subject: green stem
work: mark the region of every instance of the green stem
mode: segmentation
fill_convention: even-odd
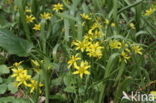
[[[101,91],[103,92],[100,92],[99,102],[97,103],[103,103],[103,102],[105,95],[104,96],[105,89],[105,85],[104,83],[102,90]]]
[[[21,21],[23,25],[26,36],[27,40],[31,41],[30,33],[29,29],[28,24],[27,24],[25,19],[26,19],[24,12],[24,8],[22,4],[20,5],[19,6],[20,9],[19,9]]]
[[[30,55],[40,63],[43,71],[44,82],[45,86],[45,95],[46,99],[45,103],[49,103],[49,78],[47,77],[49,77],[47,69],[44,63],[43,65],[38,58],[34,55],[31,53]],[[44,61],[46,61],[46,58],[44,56]]]
[[[141,18],[140,20],[141,16],[141,12],[142,12],[141,6],[141,2],[140,4],[136,6],[136,13],[135,17],[136,23],[136,30],[139,31],[140,29],[140,22]]]
[[[43,70],[44,79],[45,83],[45,93],[46,99],[45,103],[49,103],[49,82],[48,69],[47,70],[45,63],[46,65],[45,61],[46,63],[46,57],[44,56]],[[46,54],[46,41],[45,28],[46,21],[43,21],[41,32],[41,35],[40,38],[41,36],[40,41],[41,39],[43,53]]]
[[[45,103],[49,103],[49,82],[47,68],[46,70],[45,65],[43,65],[43,72],[45,84],[45,91],[46,99]]]
[[[42,48],[43,53],[46,54],[46,41],[45,28],[46,20],[42,20],[44,21],[41,21],[41,32],[40,37]]]
[[[117,19],[117,14],[118,4],[118,0],[114,0],[113,3],[113,19],[115,22],[116,24],[118,17]]]
[[[115,59],[118,55],[118,53],[112,55],[111,56],[108,61],[107,64],[104,76],[103,75],[103,80],[106,80],[104,79],[108,78],[112,71],[115,63]],[[98,103],[103,103],[104,97],[105,97],[105,93],[106,85],[108,84],[104,83],[105,81],[103,81],[103,87],[100,94]]]

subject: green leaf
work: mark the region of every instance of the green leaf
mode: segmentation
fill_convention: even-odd
[[[6,74],[10,73],[10,72],[9,68],[5,65],[0,65],[0,74]]]
[[[70,93],[76,93],[76,88],[73,86],[69,86],[65,88],[64,91]]]
[[[1,84],[0,87],[0,94],[4,94],[6,92],[7,88],[7,84]]]
[[[127,89],[127,88],[131,82],[132,81],[132,77],[127,77],[121,82],[120,82],[116,90],[114,96],[115,94],[115,100],[114,98],[115,103],[118,103],[120,101],[122,94],[123,91]]]
[[[62,77],[58,77],[60,78],[53,79],[51,83],[52,86],[57,86],[61,85],[62,81]]]
[[[103,86],[103,82],[102,81],[98,83],[94,85],[93,84],[93,88],[96,92],[100,92],[101,91]]]
[[[59,13],[56,15],[62,18],[63,16],[63,18],[75,21],[77,21],[77,18],[74,17],[70,15],[70,16],[67,14],[63,13]]]
[[[117,77],[116,76],[115,80],[117,84],[117,81],[121,81],[119,80],[121,79],[123,74],[125,70],[125,63],[123,61],[119,67],[119,71]]]
[[[33,49],[33,44],[30,42],[26,40],[20,38],[16,36],[10,32],[9,31],[0,29],[0,47],[1,47],[6,50],[9,54],[15,54],[19,56],[28,56],[28,55],[31,51],[32,47]]]
[[[26,99],[20,98],[19,99],[15,99],[14,98],[13,103],[31,103],[29,99]]]
[[[69,20],[68,19],[64,19],[64,24],[65,32],[65,36],[64,37],[65,41],[69,41],[69,31],[70,27]]]
[[[127,6],[118,11],[118,15],[119,14],[124,11],[137,5],[143,2],[143,0],[140,0],[138,1],[133,4]]]
[[[65,101],[67,99],[66,95],[61,93],[56,93],[58,94],[49,96],[49,98],[54,100]]]
[[[15,98],[13,96],[9,96],[7,97],[1,97],[0,100],[1,102],[0,103],[9,103],[13,102]]]
[[[3,81],[3,80],[0,76],[0,83],[4,82]]]
[[[65,75],[63,79],[64,83],[66,86],[70,86],[76,84],[76,82],[79,82],[75,80],[77,79],[70,73],[69,73]]]
[[[57,58],[57,52],[60,45],[61,44],[56,44],[54,48],[53,49],[53,53],[52,51],[53,55],[54,60],[58,59]]]
[[[12,96],[7,96],[9,97],[1,97],[0,99],[0,103],[32,103],[28,100],[30,99],[17,98],[16,98]]]
[[[8,86],[8,90],[12,91],[11,92],[12,94],[13,92],[13,94],[17,92],[18,90],[17,85],[16,87],[14,83],[9,83]]]
[[[94,103],[94,101],[90,99],[84,102],[85,103]]]

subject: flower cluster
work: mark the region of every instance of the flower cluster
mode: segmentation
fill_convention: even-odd
[[[72,43],[72,47],[74,47],[74,50],[81,53],[85,53],[88,57],[93,58],[99,59],[102,58],[103,54],[103,51],[104,47],[102,45],[100,38],[103,37],[103,33],[100,31],[101,25],[97,23],[94,23],[90,28],[84,37],[83,40],[74,40]],[[75,74],[80,74],[81,79],[83,76],[83,74],[85,74],[89,75],[91,73],[87,70],[91,67],[88,62],[89,61],[83,60],[79,57],[80,55],[81,54],[78,54],[71,56],[70,60],[68,62],[68,68],[73,68],[77,70],[72,73]]]
[[[89,75],[91,73],[87,70],[91,67],[87,61],[85,61],[81,60],[81,58],[77,56],[80,54],[77,54],[73,56],[72,55],[69,61],[68,62],[69,65],[67,66],[70,68],[74,68],[77,70],[72,73],[75,74],[79,74],[81,78],[82,78],[84,74],[85,74]]]
[[[18,62],[20,63],[14,63],[12,67],[11,66],[13,73],[11,76],[11,77],[15,78],[15,85],[16,83],[17,87],[22,86],[30,88],[30,93],[33,93],[35,89],[36,91],[38,88],[43,86],[43,84],[38,82],[39,81],[34,80],[30,74],[29,76],[27,69],[23,68],[22,64],[21,66],[22,62]]]
[[[33,23],[35,20],[35,22],[39,19],[43,20],[47,20],[52,18],[53,16],[54,15],[50,12],[44,12],[40,14],[40,18],[38,18],[34,16],[33,16],[32,12],[30,8],[26,7],[25,10],[26,15],[25,13],[26,17],[25,18],[26,23]],[[52,10],[57,12],[61,10],[63,10],[63,4],[57,3],[59,4],[56,4],[52,6]],[[36,31],[40,31],[41,29],[41,23],[39,22],[37,23],[35,23],[34,26],[31,28]]]
[[[92,21],[92,19],[91,15],[84,13],[79,15],[84,19],[82,20],[90,20],[87,22],[91,22],[92,24],[86,32],[82,39],[83,40],[73,40],[71,44],[75,54],[72,55],[68,61],[68,68],[75,68],[70,70],[74,71],[73,72],[73,74],[79,74],[81,78],[82,78],[84,74],[90,75],[90,71],[87,69],[91,68],[91,64],[90,66],[89,61],[86,60],[86,58],[93,58],[97,60],[99,60],[103,57],[106,57],[102,54],[104,54],[104,50],[107,49],[109,49],[105,51],[111,51],[106,55],[111,55],[110,53],[112,53],[116,52],[120,54],[119,57],[119,61],[122,62],[122,61],[126,63],[132,58],[133,54],[137,54],[142,55],[142,50],[143,50],[141,46],[137,44],[134,44],[131,42],[115,39],[104,40],[105,36],[106,36],[103,32],[102,27],[103,27],[101,23],[96,21]],[[116,26],[117,25],[113,22],[111,22],[107,19],[105,19],[104,25],[106,28],[109,24],[112,28]],[[135,30],[135,25],[131,22],[129,25],[130,28]],[[85,59],[84,57],[85,54]],[[85,26],[87,26],[86,24]]]
[[[143,48],[138,45],[134,44],[130,45],[130,44],[128,41],[127,43],[123,41],[122,42],[118,40],[111,40],[110,39],[109,44],[110,49],[115,49],[119,51],[120,53],[120,61],[124,61],[126,64],[127,62],[131,57],[131,56],[133,53],[136,54],[142,55],[142,52]]]
[[[103,46],[101,46],[100,40],[97,40],[103,36],[103,33],[98,29],[102,26],[100,24],[96,23],[94,23],[88,31],[88,32],[84,37],[82,41],[77,40],[72,42],[72,46],[76,47],[75,48],[75,50],[80,50],[82,52],[86,52],[86,54],[90,57],[94,57],[99,59],[101,58],[103,54],[102,53],[103,48],[104,50]]]

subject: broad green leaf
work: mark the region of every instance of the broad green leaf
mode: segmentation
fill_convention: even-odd
[[[64,91],[70,93],[76,93],[76,88],[73,86],[69,86],[65,88]]]
[[[15,98],[13,96],[9,96],[7,97],[1,97],[0,100],[1,102],[0,103],[9,103],[13,102]]]
[[[61,85],[62,81],[62,77],[58,77],[60,78],[52,79],[51,85],[53,86],[57,86]]]
[[[17,92],[18,90],[17,85],[16,87],[14,83],[9,83],[8,86],[8,90],[12,91],[11,92],[12,94],[13,92],[13,94]]]
[[[6,92],[7,88],[7,84],[1,84],[0,87],[0,94],[4,94]]]
[[[63,80],[65,85],[67,86],[71,86],[72,85],[77,83],[75,82],[79,82],[75,80],[77,79],[71,74],[69,73],[66,75],[65,75]]]
[[[10,72],[9,68],[5,65],[0,65],[0,74],[6,74],[10,73]]]
[[[16,36],[10,32],[9,31],[0,29],[0,47],[1,47],[6,50],[9,54],[15,54],[19,56],[28,56],[28,55],[31,51],[32,47],[33,49],[33,44],[30,42],[26,40],[20,38]]]

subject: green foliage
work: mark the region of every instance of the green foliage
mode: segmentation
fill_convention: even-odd
[[[32,103],[28,100],[24,99],[19,99],[9,96],[8,97],[4,97],[0,98],[1,103]]]
[[[0,94],[4,94],[8,91],[10,91],[12,93],[16,93],[18,90],[17,86],[15,86],[15,82],[14,84],[11,78],[7,78],[4,76],[10,73],[10,69],[5,65],[0,65]]]
[[[28,56],[31,51],[31,50],[33,47],[32,43],[26,40],[16,37],[15,35],[8,31],[4,30],[0,30],[0,47],[4,48],[9,54],[15,54],[19,56]]]
[[[155,16],[156,18],[156,4],[155,0],[1,0],[0,3],[0,69],[0,103],[40,103],[38,102],[52,103],[108,103],[112,102],[117,103],[127,103],[132,101],[121,100],[123,91],[129,93],[132,91],[138,91],[141,93],[148,93],[152,90],[156,89],[155,83],[156,61],[156,33],[155,29],[156,23]],[[16,98],[15,95],[21,91],[25,92],[20,98]],[[57,3],[62,4],[62,8],[53,9]],[[77,61],[71,60],[74,56],[78,59]],[[21,83],[18,88],[15,83]],[[25,80],[25,76],[31,77]],[[31,80],[37,81],[33,84]],[[40,87],[40,83],[45,84]],[[86,68],[83,71],[81,67]],[[43,13],[45,13],[44,17],[42,17]],[[34,25],[38,25],[37,29]],[[12,74],[16,74],[13,78]],[[34,92],[30,93],[31,89]],[[31,19],[27,17],[32,16]],[[34,20],[30,20],[33,18],[34,16]]]
[[[0,65],[0,75],[5,74],[11,73],[10,72],[9,68],[5,65]]]

